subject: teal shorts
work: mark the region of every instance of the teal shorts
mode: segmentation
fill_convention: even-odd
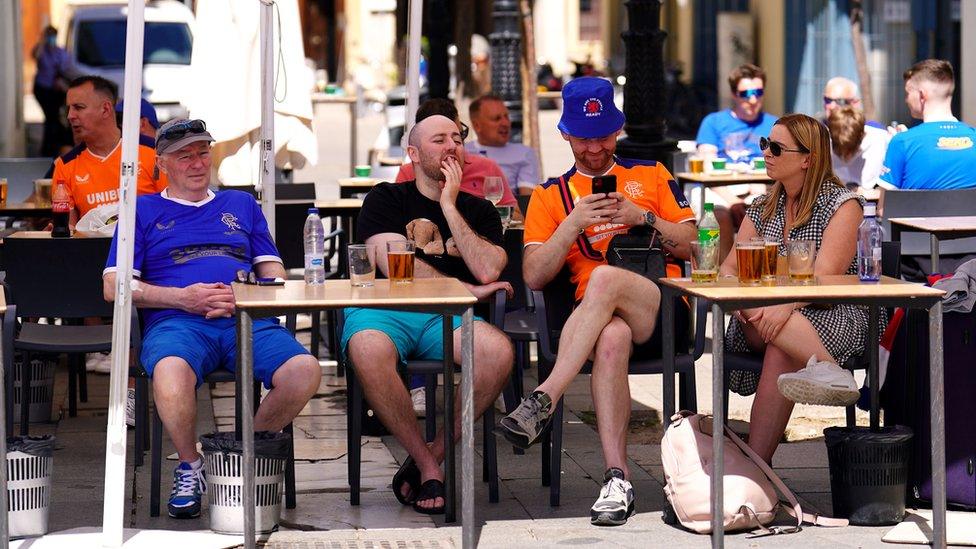
[[[398,352],[400,362],[404,363],[408,360],[442,360],[444,352],[442,329],[442,315],[437,314],[399,311],[367,308],[345,308],[344,313],[344,326],[340,341],[340,348],[344,356],[350,338],[358,332],[366,330],[375,330],[383,332],[391,339]],[[455,330],[462,325],[462,316],[452,316],[452,329]],[[474,317],[476,321],[482,319]]]

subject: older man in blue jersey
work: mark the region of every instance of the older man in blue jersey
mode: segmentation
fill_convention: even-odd
[[[210,145],[213,140],[202,120],[174,120],[160,128],[156,140],[159,168],[169,176],[169,187],[159,194],[138,197],[134,239],[133,274],[139,281],[133,292],[133,302],[143,310],[144,336],[140,361],[153,380],[155,406],[181,460],[174,473],[174,486],[167,506],[170,517],[191,518],[199,516],[206,480],[202,460],[196,449],[196,391],[205,375],[220,368],[233,369],[236,363],[235,301],[230,285],[239,270],[253,271],[259,277],[282,277],[286,275],[265,219],[253,197],[240,191],[225,191],[215,195],[209,188],[211,169]],[[255,430],[277,431],[289,424],[316,391],[322,374],[318,362],[274,319],[261,319],[254,322],[254,376],[269,389],[254,419]],[[105,298],[112,301],[115,296],[117,236],[113,241],[103,278]]]

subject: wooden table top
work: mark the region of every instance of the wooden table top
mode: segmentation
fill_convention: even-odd
[[[773,182],[765,172],[759,173],[744,173],[732,172],[728,174],[718,175],[707,173],[702,173],[680,172],[675,175],[681,183],[694,183],[701,184],[705,186],[719,186],[737,184],[748,184],[752,183],[769,184]]]
[[[51,231],[19,231],[4,237],[8,239],[51,239]],[[71,238],[106,238],[110,239],[113,237],[95,232],[73,231]]]
[[[349,280],[327,280],[323,285],[306,285],[304,281],[286,281],[284,286],[259,286],[234,283],[233,288],[237,307],[243,309],[291,308],[296,309],[311,307],[337,308],[342,307],[395,307],[438,306],[469,306],[475,304],[477,300],[459,280],[451,278],[419,278],[408,284],[392,284],[386,279],[377,279],[373,287],[352,287]]]
[[[361,188],[370,189],[377,184],[381,182],[381,180],[377,178],[367,177],[350,177],[346,178],[342,178],[338,179],[338,184],[340,188],[344,187],[351,188]]]
[[[338,210],[343,209],[350,210],[361,209],[363,204],[363,199],[357,198],[343,198],[345,199],[322,200],[294,199],[286,199],[276,200],[274,204],[284,205],[307,204],[311,202],[317,209],[325,209]]]
[[[350,95],[329,94],[322,92],[315,92],[311,94],[312,103],[325,103],[348,104],[353,104],[357,102],[357,97]]]
[[[31,202],[15,203],[8,202],[8,203],[0,205],[0,215],[9,214],[14,212],[25,213],[30,213],[35,212],[39,215],[46,213],[50,213],[52,208],[51,205],[40,205]]]
[[[773,301],[789,300],[822,302],[826,300],[835,299],[839,301],[870,298],[940,298],[945,292],[930,287],[885,276],[877,283],[861,283],[856,275],[830,275],[816,277],[816,283],[807,285],[793,283],[786,277],[778,277],[776,286],[754,285],[741,285],[736,277],[721,277],[714,283],[693,283],[690,278],[660,278],[660,284],[680,290],[684,294],[703,298],[716,302],[749,301],[760,301],[766,299]]]
[[[917,229],[921,231],[932,233],[947,233],[967,231],[967,232],[976,231],[976,216],[948,216],[944,217],[908,217],[892,218],[888,220],[892,223],[908,228]]]

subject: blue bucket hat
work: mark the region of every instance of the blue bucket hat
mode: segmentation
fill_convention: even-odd
[[[625,121],[624,114],[615,106],[613,86],[608,80],[595,77],[579,77],[570,81],[562,90],[563,110],[557,129],[573,137],[584,138],[598,138],[607,136],[621,129]]]
[[[142,97],[140,105],[140,118],[147,118],[153,128],[158,129],[160,125],[158,121],[156,110],[152,104],[146,99]],[[115,109],[117,113],[123,113],[124,101],[119,101],[116,106]]]

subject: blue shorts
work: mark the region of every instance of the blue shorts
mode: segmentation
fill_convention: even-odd
[[[237,359],[236,324],[234,318],[207,319],[200,317],[179,316],[166,318],[152,324],[144,336],[140,358],[145,369],[151,378],[155,366],[164,358],[174,356],[185,360],[195,372],[198,388],[203,382],[204,376],[221,368],[235,372]],[[274,319],[256,319],[253,323],[253,354],[254,378],[262,382],[266,388],[271,389],[273,376],[276,370],[292,357],[309,353],[291,334]]]
[[[442,329],[442,315],[436,314],[364,308],[345,308],[344,313],[345,319],[339,347],[344,355],[350,338],[356,333],[365,330],[378,330],[390,337],[398,352],[400,362],[404,363],[408,360],[442,360],[444,351]],[[452,327],[455,331],[462,323],[462,317],[454,315],[452,319]],[[474,320],[483,320],[475,316]]]

